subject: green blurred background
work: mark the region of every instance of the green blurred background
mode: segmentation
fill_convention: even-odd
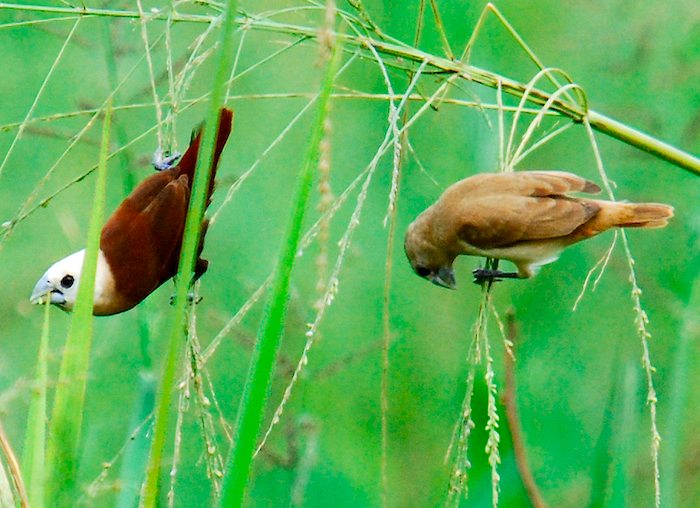
[[[654,506],[649,414],[626,259],[619,242],[597,290],[586,294],[576,313],[571,310],[588,271],[610,246],[612,233],[568,249],[556,264],[545,267],[534,280],[499,284],[494,291],[498,311],[514,308],[520,331],[516,368],[518,402],[529,462],[544,497],[551,506]],[[455,293],[431,285],[412,274],[401,249],[404,228],[452,182],[477,172],[497,169],[496,114],[450,105],[425,113],[408,134],[417,157],[407,156],[402,173],[391,283],[388,412],[388,506],[439,506],[446,497],[450,467],[443,460],[464,397],[468,350],[481,292],[469,279],[479,260],[461,257],[456,265],[459,288]],[[339,291],[320,326],[319,337],[283,417],[255,464],[249,495],[250,506],[380,506],[382,302],[388,229],[383,226],[393,170],[389,153],[379,164],[339,276]],[[693,153],[700,153],[700,4],[687,0],[665,2],[514,0],[497,5],[545,64],[565,69],[587,92],[591,107]],[[272,271],[290,210],[291,194],[314,116],[307,113],[264,158],[261,154],[318,90],[317,46],[309,40],[258,66],[233,83],[228,104],[236,113],[234,131],[220,164],[218,189],[210,211],[220,208],[228,187],[261,159],[208,232],[205,254],[210,263],[196,311],[199,340],[206,346]],[[676,218],[663,230],[628,232],[644,306],[648,317],[662,437],[662,494],[665,506],[700,506],[700,439],[695,429],[700,412],[695,361],[698,345],[700,190],[693,175],[619,142],[596,135],[618,199],[668,202],[676,207]],[[80,483],[85,489],[117,455],[104,481],[78,501],[85,506],[131,506],[134,488],[127,481],[145,446],[143,431],[132,442],[128,438],[149,411],[150,376],[160,371],[172,283],[165,284],[135,311],[97,320],[88,386]],[[84,246],[94,176],[77,183],[17,225],[0,246],[0,417],[17,452],[21,451],[43,314],[27,302],[35,281],[52,262]],[[32,118],[99,107],[114,86],[136,68],[118,92],[115,105],[152,104],[115,112],[114,148],[124,145],[156,123],[139,22],[111,17],[84,18],[37,102]],[[27,114],[74,21],[2,26],[52,16],[6,8],[0,10],[0,97],[0,153],[4,158]],[[90,116],[79,115],[28,124],[0,175],[0,222],[11,220]],[[338,196],[370,162],[387,129],[388,103],[384,100],[337,98],[332,104],[332,189]],[[277,404],[302,349],[317,297],[316,244],[297,261],[286,330],[266,421]],[[259,304],[228,334],[207,367],[224,419],[233,423],[263,305]],[[175,486],[175,506],[208,506],[212,495],[194,392],[182,415],[182,445]],[[536,70],[495,18],[488,19],[471,56],[475,65],[527,83]],[[526,159],[518,169],[566,169],[601,183],[584,129],[576,125]],[[490,471],[485,457],[486,389],[480,367],[475,394],[468,507],[491,505]],[[158,143],[153,132],[110,162],[107,210],[114,210],[132,184],[152,173],[149,160]],[[98,162],[99,121],[57,166],[38,196],[47,196]],[[410,44],[414,37],[419,2],[366,1],[367,11],[383,32]],[[438,1],[448,38],[456,53],[461,52],[486,2]],[[528,506],[501,406],[501,506]],[[382,72],[372,59],[358,59],[337,79],[336,90],[386,94]],[[296,40],[285,34],[247,30],[240,55],[239,73]],[[182,65],[204,25],[178,22],[172,28],[172,60]],[[355,190],[330,224],[329,261],[332,267],[358,197]],[[53,309],[51,335],[51,380],[55,378],[70,316]],[[177,115],[177,147],[182,151],[207,106],[202,102]],[[162,39],[152,50],[159,94],[167,94],[166,50]],[[250,15],[314,4],[291,1],[240,2]],[[495,103],[494,91],[462,82],[449,96]],[[312,9],[278,14],[272,19],[319,27],[323,13]],[[428,7],[421,49],[440,55],[443,47]],[[211,87],[211,61],[195,72],[187,98],[197,98]],[[493,323],[489,334],[496,353],[496,385],[504,387],[502,342]],[[219,452],[226,456],[229,446],[215,408],[210,406]],[[445,76],[423,76],[419,89],[428,95]],[[152,20],[147,24],[151,42],[162,35],[166,23]],[[209,7],[179,2],[181,12],[212,13]],[[406,74],[391,72],[395,92],[406,89]],[[109,2],[109,8],[135,10],[135,3]],[[146,2],[143,9],[167,8],[168,3]],[[298,97],[260,98],[256,95],[289,93]],[[167,491],[169,469],[161,477]]]

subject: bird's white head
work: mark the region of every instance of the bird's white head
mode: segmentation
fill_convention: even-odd
[[[36,284],[30,298],[31,302],[35,304],[45,304],[47,297],[50,301],[50,303],[56,305],[66,311],[70,312],[75,304],[82,268],[84,258],[85,250],[83,249],[64,258],[53,264],[44,274]]]
[[[60,260],[52,265],[37,282],[30,298],[31,303],[40,304],[46,303],[47,298],[55,305],[68,312],[72,311],[76,301],[85,253],[83,249]],[[109,268],[101,250],[98,255],[95,285],[95,304],[99,304],[106,295],[107,290],[111,289],[113,285]]]

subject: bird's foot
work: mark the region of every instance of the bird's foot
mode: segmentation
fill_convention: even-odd
[[[203,297],[195,295],[194,293],[190,292],[189,292],[186,297],[187,304],[190,305],[196,305],[198,304],[202,301]],[[170,296],[170,304],[171,306],[175,304],[176,296],[175,294],[174,294]]]
[[[473,282],[476,284],[482,285],[487,282],[494,282],[501,281],[506,278],[519,278],[518,273],[514,272],[503,272],[499,270],[488,269],[482,268],[478,268],[471,271],[474,277]]]
[[[153,153],[152,163],[153,167],[158,171],[168,170],[180,159],[181,155],[178,151],[171,154],[164,152],[160,147]]]

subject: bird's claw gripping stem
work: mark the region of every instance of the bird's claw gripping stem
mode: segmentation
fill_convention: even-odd
[[[176,151],[168,155],[168,152],[164,152],[160,147],[153,153],[152,163],[153,167],[158,171],[168,170],[179,160],[182,155],[181,153]]]
[[[494,282],[501,281],[506,278],[520,278],[516,272],[503,272],[499,270],[495,270],[482,268],[478,268],[471,271],[474,277],[473,282],[476,284],[482,285],[487,282]]]
[[[202,301],[203,297],[199,296],[195,296],[195,294],[191,292],[189,292],[186,298],[188,306],[189,305],[196,305],[200,303]],[[170,304],[171,306],[175,304],[176,296],[174,294],[170,296]]]

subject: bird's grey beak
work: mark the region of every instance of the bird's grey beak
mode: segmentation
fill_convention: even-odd
[[[46,303],[46,298],[49,298],[51,304],[61,305],[65,304],[66,300],[62,292],[55,288],[46,277],[42,277],[37,283],[34,288],[29,301],[33,304],[42,304]]]
[[[456,289],[456,281],[453,269],[449,267],[441,267],[437,274],[433,274],[428,277],[431,282],[436,285],[449,289]]]

